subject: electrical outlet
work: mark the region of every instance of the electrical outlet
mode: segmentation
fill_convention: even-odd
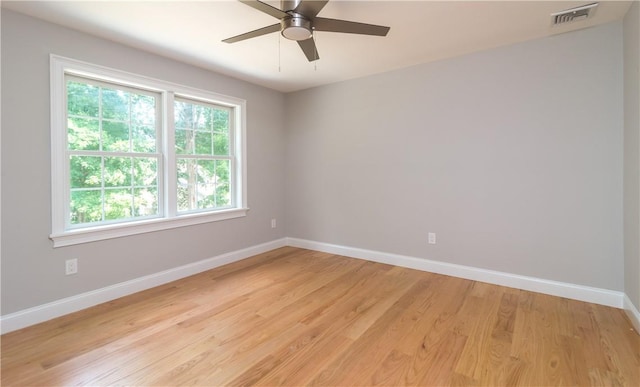
[[[428,233],[428,243],[431,244],[436,244],[436,235],[437,234],[429,232],[431,233]]]
[[[70,259],[65,261],[65,274],[68,275],[76,274],[78,271],[78,260],[76,259]]]
[[[272,219],[271,220],[271,228],[276,228],[277,222],[276,224],[276,219],[274,218]]]

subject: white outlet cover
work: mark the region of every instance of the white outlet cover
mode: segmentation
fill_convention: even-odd
[[[436,244],[436,234],[434,233],[428,233],[428,243],[431,244]]]
[[[65,274],[67,275],[76,274],[78,271],[78,263],[77,259],[70,259],[65,261]]]

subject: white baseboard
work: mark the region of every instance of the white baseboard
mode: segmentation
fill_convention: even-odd
[[[640,334],[640,312],[635,306],[626,294],[624,296],[624,309],[636,331],[636,332]]]
[[[58,317],[144,290],[186,277],[278,248],[285,246],[291,246],[335,254],[414,269],[531,291],[624,309],[638,332],[640,332],[640,313],[624,293],[615,291],[507,273],[395,254],[293,238],[283,238],[269,242],[239,250],[135,279],[2,316],[0,316],[0,333],[6,333]]]
[[[182,266],[149,275],[88,292],[48,303],[9,314],[0,317],[0,330],[2,334],[26,327],[122,297],[128,295],[186,277],[278,248],[286,246],[286,238],[276,240],[220,255]]]
[[[293,238],[286,238],[286,243],[290,246],[308,249],[356,258],[435,273],[531,291],[582,301],[619,308],[623,308],[624,293],[610,290],[519,275],[467,266],[442,262],[419,258],[344,246]]]

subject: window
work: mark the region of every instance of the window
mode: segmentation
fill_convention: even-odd
[[[67,75],[66,82],[67,147],[69,172],[69,228],[84,227],[88,225],[159,216],[159,168],[161,161],[158,144],[160,123],[158,112],[160,98],[158,93],[147,93],[143,91]]]
[[[230,125],[231,113],[228,108],[176,98],[174,105],[175,125],[175,147],[178,182],[177,187],[177,203],[179,212],[201,209],[224,208],[231,206],[230,188],[231,184],[229,172],[232,168],[231,164],[233,160],[230,154]]]
[[[246,177],[244,135],[245,101],[217,94],[88,64],[51,55],[52,178],[52,238],[55,247],[213,221],[228,219],[246,215]]]

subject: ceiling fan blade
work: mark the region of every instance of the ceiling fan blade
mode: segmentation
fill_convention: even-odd
[[[293,12],[304,15],[307,18],[313,20],[316,16],[324,7],[328,2],[328,0],[302,0],[296,7]]]
[[[319,59],[319,57],[315,43],[313,37],[308,39],[299,41],[298,42],[299,45],[302,50],[307,58],[309,62],[312,62]]]
[[[270,5],[257,0],[239,0],[240,2],[245,4],[255,9],[279,19],[289,16],[289,15],[281,10]]]
[[[233,43],[244,40],[260,36],[274,32],[280,31],[281,26],[279,23],[265,27],[252,31],[222,40],[222,42],[229,43]]]
[[[386,36],[390,29],[390,27],[354,22],[343,20],[316,17],[313,21],[312,25],[315,31],[321,31],[347,33],[381,36]]]

